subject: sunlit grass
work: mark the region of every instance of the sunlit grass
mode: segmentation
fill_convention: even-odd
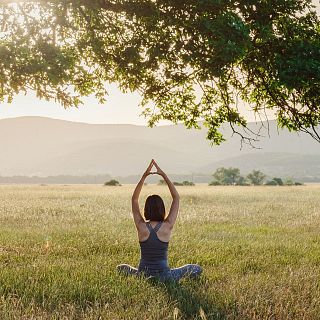
[[[115,272],[116,265],[121,263],[138,264],[139,248],[130,210],[130,199],[134,186],[111,187],[95,186],[0,186],[0,319],[318,319],[320,314],[320,187],[314,186],[290,187],[180,187],[181,201],[181,210],[170,245],[169,257],[171,266],[175,267],[187,263],[199,263],[205,270],[199,281],[182,280],[179,285],[165,285],[135,278],[124,278]],[[141,204],[149,193],[158,193],[163,196],[168,207],[170,199],[167,189],[163,186],[144,186]]]

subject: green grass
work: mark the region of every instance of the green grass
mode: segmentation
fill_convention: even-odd
[[[115,271],[116,265],[122,263],[137,265],[139,258],[139,248],[135,228],[131,217],[130,202],[133,186],[114,187],[92,186],[0,186],[0,319],[203,319],[320,319],[320,186],[284,187],[180,187],[181,199],[181,209],[170,245],[169,254],[170,265],[174,267],[189,263],[198,263],[205,269],[202,277],[196,281],[184,280],[177,284],[166,285],[137,278],[120,276]],[[141,205],[148,194],[157,193],[163,196],[168,206],[170,199],[167,189],[163,186],[144,186]]]

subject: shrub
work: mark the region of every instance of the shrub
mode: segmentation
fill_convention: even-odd
[[[218,181],[211,181],[209,184],[209,186],[219,186],[222,184]]]
[[[121,184],[119,183],[120,182],[114,179],[113,179],[111,180],[110,180],[104,183],[105,186],[121,186]]]
[[[189,181],[183,181],[182,183],[180,182],[174,182],[172,183],[176,186],[194,186],[195,184],[193,182]]]
[[[274,180],[277,184],[277,185],[281,186],[285,185],[284,184],[281,178],[274,177],[272,180]]]
[[[189,181],[183,181],[182,184],[184,186],[194,186],[195,184],[193,182]]]
[[[293,186],[294,185],[294,181],[290,178],[286,178],[288,179],[285,179],[284,184],[288,186]]]
[[[265,185],[272,186],[276,186],[279,184],[274,180],[269,180],[271,181],[267,181],[265,184]]]
[[[284,184],[281,178],[274,177],[273,179],[266,182],[265,185],[270,185],[277,186],[275,185],[283,186]]]

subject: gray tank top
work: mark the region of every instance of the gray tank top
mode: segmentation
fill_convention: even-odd
[[[142,271],[152,275],[152,274],[169,270],[168,261],[168,246],[169,242],[164,242],[159,239],[157,235],[157,231],[161,228],[162,222],[161,220],[153,229],[149,222],[145,223],[147,227],[150,232],[148,239],[140,243],[141,257],[138,269],[139,273]]]

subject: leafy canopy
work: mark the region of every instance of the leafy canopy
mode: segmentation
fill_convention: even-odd
[[[213,177],[214,177],[216,182],[217,182],[221,185],[233,185],[240,184],[240,185],[244,183],[244,179],[243,178],[240,174],[240,169],[231,167],[227,168],[223,167],[220,167],[214,172]]]
[[[138,91],[142,96],[143,114],[148,117],[150,127],[162,119],[183,123],[189,128],[199,128],[199,121],[203,121],[208,130],[208,139],[218,145],[224,140],[219,128],[225,122],[247,142],[257,137],[248,129],[240,132],[239,127],[246,128],[247,123],[239,108],[239,100],[263,118],[267,109],[275,111],[279,127],[287,127],[291,131],[305,131],[320,142],[320,137],[316,130],[320,122],[320,28],[319,19],[309,0],[197,0],[176,1],[172,0],[78,0],[24,1],[0,0],[0,101],[11,101],[16,93],[34,90],[39,98],[56,100],[66,108],[80,105],[82,96],[93,94],[102,104],[107,94],[104,84],[114,82],[124,91]]]
[[[250,183],[254,185],[262,185],[264,180],[265,180],[266,176],[264,173],[258,170],[253,170],[252,172],[247,175],[247,181],[248,179]]]

